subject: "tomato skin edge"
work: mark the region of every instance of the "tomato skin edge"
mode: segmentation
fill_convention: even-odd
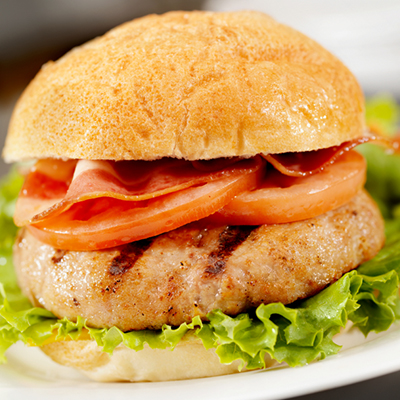
[[[341,162],[351,162],[356,167],[349,172],[344,180],[339,180],[332,185],[328,185],[324,188],[313,193],[308,193],[306,201],[299,195],[296,199],[293,195],[291,201],[285,202],[283,196],[279,196],[279,191],[291,190],[291,188],[286,189],[272,188],[277,196],[269,200],[268,204],[261,199],[255,199],[251,192],[247,192],[239,196],[226,206],[208,218],[209,221],[215,224],[246,225],[255,225],[285,223],[300,221],[315,217],[345,204],[363,188],[366,178],[366,163],[363,157],[358,153],[353,151],[346,154],[342,157]],[[318,179],[324,177],[323,173],[321,173],[307,179]],[[338,163],[327,168],[328,171],[341,165]]]

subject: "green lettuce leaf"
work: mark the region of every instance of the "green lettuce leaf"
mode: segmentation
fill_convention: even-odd
[[[224,314],[218,309],[208,315],[210,322],[203,323],[198,316],[189,324],[183,324],[176,328],[165,325],[160,331],[143,330],[124,333],[116,327],[108,329],[96,329],[88,327],[81,317],[75,323],[65,318],[60,320],[44,309],[31,307],[20,309],[21,301],[8,301],[4,288],[0,286],[2,299],[0,327],[0,360],[5,362],[4,351],[18,340],[31,345],[41,346],[51,338],[58,340],[70,339],[75,340],[79,338],[84,330],[108,353],[112,353],[115,348],[122,343],[127,347],[139,351],[146,343],[152,348],[174,348],[180,340],[190,334],[201,339],[206,348],[214,348],[222,363],[230,363],[237,359],[242,360],[242,365],[249,369],[265,367],[264,355],[268,354],[279,362],[286,362],[291,366],[303,365],[315,360],[338,352],[340,348],[331,338],[351,319],[366,335],[371,331],[379,332],[388,328],[397,317],[396,308],[398,300],[398,276],[396,270],[389,268],[393,260],[400,259],[400,245],[395,250],[391,248],[382,250],[381,258],[385,259],[385,272],[381,274],[373,264],[368,264],[362,274],[355,271],[348,273],[335,283],[317,295],[294,306],[287,306],[277,303],[259,306],[254,314],[241,314],[233,318]]]
[[[387,223],[396,229],[398,225],[389,219],[400,219],[400,156],[395,154],[389,154],[386,149],[374,144],[364,144],[356,148],[366,157],[368,167],[367,172],[367,181],[365,187],[378,204],[384,217],[390,220]],[[392,97],[385,95],[381,95],[368,100],[366,104],[366,111],[367,123],[372,129],[376,129],[383,134],[388,136],[392,136],[399,130],[400,114],[400,108]]]
[[[379,206],[384,217],[388,219],[396,218],[400,218],[400,156],[396,154],[388,154],[385,149],[373,144],[363,144],[356,149],[361,152],[366,159],[368,167],[367,172],[367,181],[365,187],[372,196]]]
[[[350,272],[312,298],[286,306],[280,303],[261,305],[253,312],[231,317],[216,309],[208,315],[209,322],[202,322],[198,316],[189,324],[184,323],[178,327],[164,326],[159,332],[150,330],[123,332],[115,327],[108,329],[95,329],[88,326],[83,318],[73,321],[58,318],[44,309],[31,306],[18,287],[11,260],[12,245],[16,232],[12,217],[15,199],[23,181],[14,171],[0,184],[0,362],[6,362],[5,353],[10,346],[18,341],[37,346],[56,340],[76,340],[82,338],[92,338],[106,352],[111,354],[116,347],[122,344],[139,352],[146,344],[152,348],[172,349],[182,340],[200,339],[207,350],[213,348],[223,364],[241,360],[240,368],[254,369],[266,367],[265,357],[268,355],[279,362],[285,362],[291,366],[300,366],[336,353],[341,349],[334,341],[334,336],[350,321],[366,335],[371,331],[380,332],[386,330],[396,319],[400,319],[400,301],[398,292],[400,268],[400,157],[387,154],[376,146],[370,145],[361,150],[367,157],[369,168],[367,185],[389,219],[386,223],[387,244],[374,259],[364,264],[355,271]],[[383,118],[385,129],[389,129],[396,115],[390,101],[385,100],[370,102],[372,109],[367,105],[367,114],[374,117],[374,123]]]
[[[400,112],[400,108],[394,97],[389,94],[380,94],[366,100],[366,121],[368,126],[375,130],[377,130],[388,136],[393,136],[397,131],[399,127]]]

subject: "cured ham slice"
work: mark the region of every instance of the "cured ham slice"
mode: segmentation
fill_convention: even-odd
[[[31,170],[27,177],[16,206],[15,221],[18,226],[28,225],[31,232],[41,240],[56,247],[74,250],[90,250],[110,247],[160,234],[215,213],[215,218],[224,218],[224,223],[245,224],[254,224],[288,222],[287,215],[291,214],[290,221],[308,218],[327,211],[348,200],[358,191],[364,182],[365,166],[356,156],[344,157],[357,145],[370,141],[378,141],[396,151],[400,143],[375,135],[368,135],[335,147],[302,153],[291,153],[263,156],[276,168],[268,172],[267,179],[260,183],[265,173],[265,161],[259,156],[249,159],[234,158],[192,162],[175,159],[164,159],[153,161],[133,161],[41,160]],[[279,196],[272,196],[275,192],[263,187],[274,178],[278,179],[276,192]],[[302,192],[302,205],[299,213],[293,213],[299,198],[298,188],[307,188]],[[316,207],[315,192],[322,193],[324,207]],[[325,188],[336,187],[331,190],[322,192],[313,186],[321,182]],[[306,180],[310,177],[327,169],[331,172],[319,175],[318,179]],[[273,213],[270,205],[272,199],[277,199]],[[251,201],[241,195],[251,191]],[[253,211],[247,210],[250,204],[254,204]],[[329,169],[336,161],[338,167]]]
[[[274,166],[278,171],[287,176],[299,177],[303,177],[315,174],[321,172],[328,166],[332,164],[344,154],[359,145],[365,143],[372,141],[387,147],[390,151],[399,152],[400,138],[392,139],[375,134],[369,134],[354,140],[345,142],[340,145],[318,150],[298,153],[268,154],[263,157]]]
[[[298,153],[270,154],[263,157],[274,166],[278,171],[287,176],[300,177],[309,176],[320,172],[333,163],[344,154],[360,144],[374,140],[372,136],[365,136],[351,141],[345,142],[340,145],[318,150]]]
[[[142,201],[161,196],[195,186],[200,185],[234,175],[245,173],[259,163],[248,160],[243,160],[225,168],[214,168],[213,172],[200,170],[187,161],[175,159],[165,159],[148,162],[144,161],[124,161],[120,162],[83,160],[77,161],[65,161],[46,159],[38,162],[32,169],[26,179],[17,203],[14,219],[17,226],[22,226],[40,221],[48,217],[57,215],[69,209],[73,204],[92,199],[105,197],[128,201]]]
[[[20,225],[27,225],[33,234],[41,240],[57,248],[73,250],[93,250],[111,247],[160,234],[205,217],[215,212],[231,201],[238,194],[256,187],[264,172],[265,161],[260,157],[239,161],[227,167],[209,172],[198,170],[188,161],[170,159],[148,162],[140,161],[118,162],[96,161],[78,161],[74,170],[67,163],[63,172],[66,182],[71,181],[69,187],[64,183],[53,178],[47,171],[52,171],[51,160],[44,161],[33,169],[27,178],[16,207],[15,220]],[[43,188],[51,191],[52,184],[56,186],[54,193],[42,193]],[[37,185],[42,182],[41,188]]]

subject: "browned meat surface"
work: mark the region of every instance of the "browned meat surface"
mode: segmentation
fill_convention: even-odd
[[[159,328],[164,324],[178,325],[199,314],[203,319],[209,311],[218,308],[230,315],[235,315],[263,303],[278,302],[288,303],[312,295],[377,253],[384,241],[383,222],[375,205],[366,194],[361,193],[346,205],[319,217],[295,223],[254,227],[209,227],[203,222],[197,222],[157,237],[102,251],[86,252],[61,251],[41,243],[26,231],[22,230],[15,246],[15,263],[19,280],[24,292],[35,305],[42,306],[59,316],[73,318],[81,314],[93,327],[107,327],[116,326],[125,331],[149,328]]]

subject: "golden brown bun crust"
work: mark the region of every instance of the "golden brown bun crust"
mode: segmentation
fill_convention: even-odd
[[[31,158],[60,157],[83,159],[155,159],[163,157],[177,157],[191,160],[233,156],[250,156],[260,153],[279,153],[293,151],[304,151],[333,146],[362,135],[364,127],[363,95],[355,78],[341,62],[311,39],[259,12],[212,13],[208,12],[171,12],[164,15],[152,15],[123,24],[105,35],[71,51],[59,60],[45,65],[20,98],[11,121],[4,156],[8,162]]]
[[[76,368],[92,379],[98,381],[129,381],[133,382],[150,381],[164,381],[188,379],[223,375],[237,373],[240,363],[240,359],[229,365],[221,364],[218,357],[212,349],[206,350],[200,340],[190,339],[179,343],[173,351],[169,349],[162,350],[158,349],[152,349],[145,345],[144,349],[137,352],[122,345],[118,346],[111,357],[102,351],[95,341],[76,341],[56,342],[43,346],[42,350],[55,361],[66,366]],[[277,364],[267,355],[265,359],[267,367]]]

